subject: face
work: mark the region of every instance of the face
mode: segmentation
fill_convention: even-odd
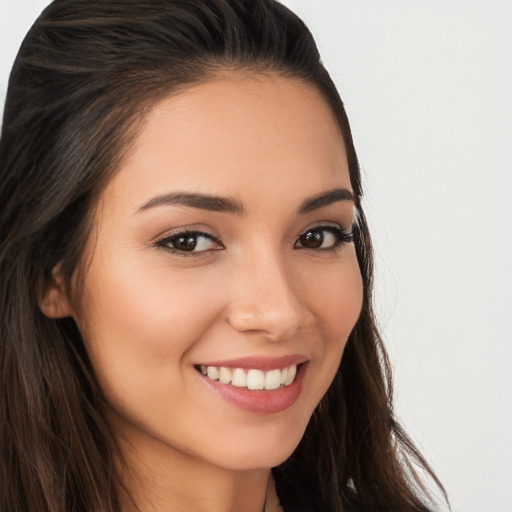
[[[344,144],[332,112],[316,90],[296,80],[273,77],[252,79],[233,76],[194,87],[155,105],[119,170],[104,190],[98,203],[94,231],[89,241],[80,302],[72,307],[95,372],[110,406],[108,414],[117,433],[141,453],[157,446],[160,453],[179,454],[200,462],[234,470],[272,467],[287,459],[300,440],[312,413],[331,383],[341,359],[345,343],[359,315],[362,299],[361,278],[350,234],[355,213]]]

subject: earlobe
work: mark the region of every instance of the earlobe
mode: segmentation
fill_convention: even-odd
[[[64,279],[61,273],[60,263],[52,271],[52,278],[41,296],[39,300],[39,307],[43,314],[50,318],[56,319],[73,316],[73,311],[68,296],[65,284]]]

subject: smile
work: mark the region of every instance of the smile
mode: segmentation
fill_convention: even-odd
[[[292,385],[297,372],[297,365],[293,364],[280,369],[273,369],[268,371],[264,371],[260,369],[252,369],[234,368],[200,365],[199,371],[213,381],[219,381],[220,383],[250,390],[275,390],[281,387]]]
[[[276,358],[256,357],[249,357],[220,361],[211,361],[194,365],[198,375],[210,391],[223,400],[240,409],[254,413],[279,413],[291,407],[300,397],[304,384],[309,358],[303,355],[296,354]]]

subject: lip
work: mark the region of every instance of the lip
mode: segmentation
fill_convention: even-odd
[[[197,374],[209,388],[213,392],[222,399],[228,402],[232,405],[238,408],[249,412],[266,414],[277,413],[285,410],[292,406],[298,399],[302,391],[307,367],[307,360],[302,363],[298,363],[297,372],[295,379],[290,385],[273,390],[250,390],[246,388],[241,388],[210,379],[197,371]],[[248,366],[248,368],[264,369],[261,366]],[[246,361],[246,358],[240,360],[235,360],[229,361],[229,365],[236,361]],[[276,367],[272,366],[267,370],[281,368],[281,366]],[[228,361],[224,361],[221,366],[227,366]],[[240,368],[247,368],[246,366],[233,366]],[[251,360],[252,363],[256,362],[251,358],[247,358]],[[217,364],[211,364],[211,366],[217,366]],[[283,367],[288,366],[285,363]]]
[[[299,365],[308,361],[308,357],[300,354],[292,354],[273,358],[261,356],[252,356],[220,361],[222,360],[202,362],[194,366],[201,366],[199,365],[230,368],[253,369],[258,369],[264,371],[268,371],[276,369],[281,369],[293,365]]]

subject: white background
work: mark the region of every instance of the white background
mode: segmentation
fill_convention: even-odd
[[[309,25],[346,104],[364,174],[366,206],[377,254],[377,310],[395,370],[396,411],[447,487],[455,512],[512,512],[512,206],[512,2],[508,0],[290,0],[286,1]],[[47,0],[0,0],[0,93],[3,102],[9,69],[23,35]]]

